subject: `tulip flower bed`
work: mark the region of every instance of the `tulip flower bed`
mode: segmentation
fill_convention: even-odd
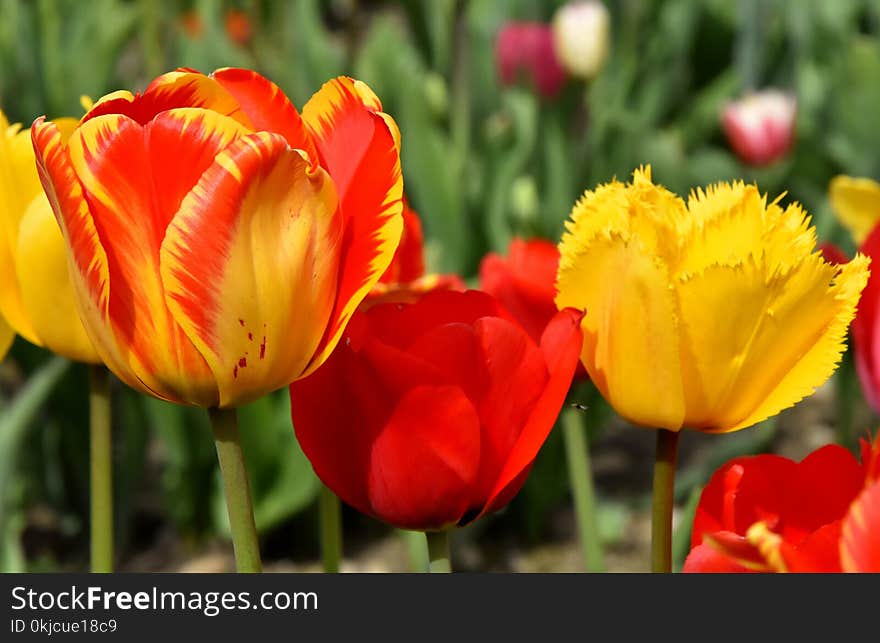
[[[501,3],[165,2],[30,3],[11,1],[0,22],[0,571],[499,571],[880,572],[880,374],[875,347],[880,250],[880,135],[872,123],[880,97],[880,14],[872,2],[852,0],[804,16],[794,5],[703,1]]]

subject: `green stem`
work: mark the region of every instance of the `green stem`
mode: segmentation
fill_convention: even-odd
[[[561,422],[578,529],[586,570],[590,572],[604,572],[603,552],[599,536],[597,509],[591,469],[591,463],[585,428],[581,422],[580,411],[571,407],[562,412]]]
[[[427,569],[431,573],[451,573],[451,563],[448,530],[424,532],[427,544],[429,564]]]
[[[113,519],[112,464],[111,404],[109,371],[102,365],[92,365],[90,369],[90,463],[91,513],[91,568],[93,573],[109,573],[113,571]]]
[[[341,515],[341,506],[339,498],[326,486],[322,485],[319,499],[321,538],[321,549],[324,571],[328,573],[338,573],[340,569],[340,562],[342,554]]]
[[[670,573],[672,568],[672,519],[674,504],[674,484],[679,432],[662,429],[658,429],[654,470],[653,489],[652,538],[652,571]]]
[[[428,568],[429,564],[428,554],[426,544],[426,540],[422,532],[399,529],[399,533],[405,544],[409,563],[409,570],[412,572],[421,572]]]
[[[465,176],[467,160],[469,158],[471,105],[469,74],[470,64],[470,40],[468,36],[467,11],[468,0],[457,0],[454,7],[453,38],[453,54],[451,86],[452,92],[450,122],[452,146],[459,176],[463,180]]]
[[[214,408],[209,410],[221,472],[235,556],[237,571],[241,573],[253,573],[262,571],[257,534],[254,519],[247,473],[242,452],[235,409],[218,409]]]

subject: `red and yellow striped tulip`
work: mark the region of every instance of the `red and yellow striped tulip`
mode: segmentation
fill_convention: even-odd
[[[14,332],[36,345],[43,346],[55,353],[77,361],[96,363],[101,361],[87,336],[76,308],[73,289],[68,272],[64,241],[42,187],[36,170],[29,132],[17,124],[11,125],[0,110],[0,276],[0,317],[6,321],[0,324],[0,357],[6,352]],[[52,123],[62,138],[69,136],[76,126],[76,119],[62,118]]]
[[[862,244],[880,220],[880,183],[865,177],[852,177],[844,175],[840,175],[833,178],[829,185],[829,199],[832,209],[840,223],[850,232],[855,243]]]
[[[40,176],[66,240],[78,307],[89,335],[108,367],[130,386],[166,400],[208,407],[235,407],[314,371],[332,351],[353,312],[387,267],[401,236],[402,183],[397,126],[365,83],[344,76],[327,82],[298,112],[278,86],[253,71],[226,68],[207,75],[183,68],[156,78],[141,95],[118,91],[98,100],[67,140],[56,125],[38,118],[31,130]]]

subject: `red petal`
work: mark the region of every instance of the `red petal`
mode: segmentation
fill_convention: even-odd
[[[557,311],[555,303],[555,282],[559,259],[559,254],[555,244],[537,238],[528,242],[515,238],[510,245],[507,259],[493,253],[486,256],[480,265],[480,288],[500,299],[501,303],[526,330],[537,343],[547,324]]]
[[[252,70],[236,68],[223,68],[212,73],[211,77],[233,96],[249,119],[254,130],[268,131],[282,135],[291,147],[306,151],[312,163],[318,164],[318,156],[313,140],[306,130],[301,117],[284,92],[274,83]]]
[[[399,245],[390,264],[380,279],[380,283],[391,284],[402,284],[412,282],[424,275],[424,254],[422,224],[416,212],[410,208],[408,202],[404,198],[403,215],[403,231]]]
[[[734,560],[717,549],[707,544],[701,544],[694,547],[686,558],[682,571],[686,573],[751,573],[753,571],[741,565]]]
[[[785,501],[784,487],[795,475],[796,463],[786,458],[773,455],[760,455],[733,459],[717,470],[703,490],[696,511],[692,531],[692,547],[702,543],[704,534],[725,530],[744,535],[753,523],[766,519],[770,513],[778,517]],[[729,471],[738,467],[743,471],[737,477],[736,488],[730,488]]]
[[[880,513],[880,480],[869,485],[858,497],[851,507],[843,523],[840,545],[840,555],[844,571],[851,572],[880,573]]]
[[[480,461],[480,423],[475,410],[461,390],[454,386],[436,387],[422,387],[413,388],[398,403],[393,414],[373,443],[369,489],[374,514],[397,527],[422,530],[442,528],[458,522],[468,509]]]
[[[495,511],[508,501],[524,482],[522,472],[530,466],[553,426],[569,389],[578,361],[583,339],[580,327],[581,313],[572,309],[565,309],[557,314],[544,331],[541,342],[541,347],[549,377],[542,394],[534,406],[497,479],[482,514]]]
[[[162,75],[153,80],[143,93],[134,96],[127,92],[116,92],[101,99],[94,106],[82,119],[82,124],[101,115],[114,114],[125,115],[142,125],[146,124],[161,112],[177,108],[203,108],[232,118],[248,128],[253,130],[253,125],[248,117],[240,108],[238,101],[214,79],[191,69],[181,68]]]
[[[880,303],[880,276],[873,270],[867,284],[861,295],[856,315],[852,323],[852,330],[856,364],[863,392],[875,411],[880,411],[880,373],[878,373],[878,351],[880,351],[880,342],[875,341],[878,336],[880,319],[876,311]],[[875,226],[864,242],[859,250],[874,262],[880,261],[880,226]]]
[[[864,484],[863,469],[850,451],[838,445],[827,445],[811,453],[797,465],[795,476],[786,481],[787,494],[786,503],[781,510],[783,522],[779,531],[787,541],[797,544],[801,539],[828,523],[842,519],[851,503]]]
[[[373,322],[371,328],[383,342],[406,350],[419,338],[431,329],[445,324],[456,323],[472,325],[481,317],[506,316],[495,299],[488,294],[473,290],[464,292],[450,291],[432,291],[420,299],[416,305],[405,306],[394,303],[380,305],[370,308],[368,315]]]

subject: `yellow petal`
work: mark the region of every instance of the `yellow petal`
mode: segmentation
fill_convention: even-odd
[[[819,255],[811,255],[796,269],[786,275],[771,271],[764,261],[751,258],[738,266],[712,266],[699,275],[684,280],[678,287],[685,350],[690,364],[695,365],[697,378],[684,382],[688,401],[687,426],[713,432],[733,431],[754,424],[792,405],[811,393],[831,375],[844,348],[845,333],[866,276],[864,259],[859,259],[846,266],[832,286],[836,268],[824,263]]]
[[[322,168],[312,169],[308,160],[296,150],[291,150],[282,136],[261,132],[241,138],[222,151],[184,201],[168,229],[161,251],[161,272],[170,311],[210,366],[219,387],[219,406],[237,406],[290,383],[301,374],[311,360],[327,325],[334,304],[342,229],[333,182]]]
[[[859,254],[850,262],[842,266],[829,286],[829,264],[818,265],[821,260],[817,254],[788,280],[786,287],[771,307],[775,324],[766,328],[766,335],[755,345],[755,351],[773,353],[778,370],[774,373],[769,371],[755,373],[754,385],[773,384],[772,390],[762,396],[763,400],[749,415],[729,430],[744,428],[761,421],[796,403],[813,392],[831,376],[845,351],[848,327],[854,316],[859,299],[868,279],[870,259]]]
[[[596,236],[616,233],[625,238],[637,236],[647,253],[662,257],[667,264],[674,264],[677,260],[682,229],[688,226],[688,214],[683,201],[668,190],[651,182],[651,168],[647,167],[634,172],[633,184],[624,184],[615,180],[599,186],[595,191],[586,191],[574,207],[570,221],[566,223],[566,231],[559,251],[576,252],[576,248],[587,246]]]
[[[13,330],[9,326],[0,315],[0,362],[4,359],[13,341],[15,334]]]
[[[31,322],[42,345],[55,353],[76,361],[97,363],[101,361],[86,334],[76,308],[73,289],[69,274],[64,240],[46,195],[41,193],[33,199],[21,220],[16,258],[16,271],[19,278],[22,300],[27,317]]]
[[[857,245],[861,244],[875,225],[880,219],[880,184],[868,178],[857,178],[841,175],[832,179],[829,186],[829,197],[832,208],[838,219],[850,232]]]
[[[29,130],[21,130],[20,124],[9,125],[4,115],[0,111],[0,273],[3,277],[0,286],[0,313],[14,330],[31,343],[42,346],[44,343],[27,311],[23,301],[18,270],[19,227],[27,209],[34,198],[43,193],[36,169],[34,153]],[[53,121],[65,140],[77,123],[74,119],[64,118]]]
[[[681,429],[685,410],[680,371],[678,326],[673,296],[666,267],[660,260],[647,254],[637,239],[624,240],[619,234],[593,239],[591,243],[573,252],[574,239],[570,236],[563,239],[556,303],[559,308],[570,307],[587,311],[582,323],[584,344],[581,358],[593,381],[613,407],[625,418],[640,425],[676,430]]]

